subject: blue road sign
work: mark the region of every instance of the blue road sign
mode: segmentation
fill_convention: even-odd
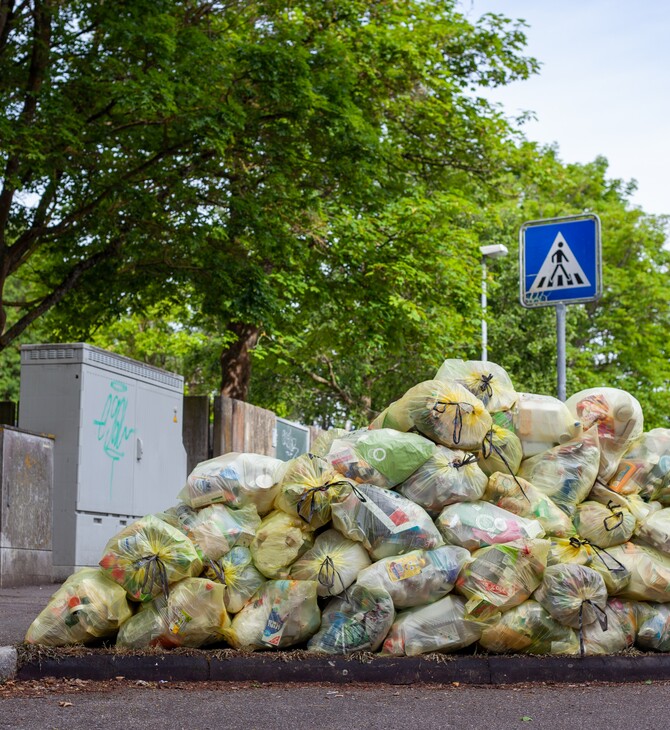
[[[520,301],[523,306],[529,308],[555,305],[559,303],[578,303],[592,301],[601,296],[601,248],[600,221],[597,215],[582,215],[578,216],[531,221],[523,224],[520,231]]]

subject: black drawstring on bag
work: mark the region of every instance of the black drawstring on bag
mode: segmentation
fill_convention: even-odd
[[[459,469],[466,466],[477,462],[477,458],[475,454],[471,453],[462,459],[458,460],[458,459],[451,462],[451,466],[455,468],[455,469]]]
[[[160,586],[166,601],[167,601],[169,594],[167,571],[163,561],[157,554],[152,554],[154,555],[142,557],[133,564],[136,570],[144,569],[145,573],[143,582],[141,588],[141,593],[147,593],[152,595],[156,585]]]
[[[621,525],[623,524],[624,518],[623,512],[619,509],[619,512],[614,509],[622,506],[612,500],[607,503],[607,507],[613,513],[605,518],[603,522],[606,531],[613,531]],[[617,520],[613,525],[609,526],[607,522],[613,520]]]
[[[433,406],[432,410],[440,414],[445,414],[447,406],[455,406],[456,410],[453,422],[454,429],[452,441],[456,445],[460,442],[463,424],[463,411],[471,413],[473,409],[472,405],[468,403],[445,401],[437,401]]]
[[[307,489],[301,496],[297,503],[296,508],[299,515],[309,523],[311,523],[312,518],[316,510],[314,502],[314,494],[321,492],[325,492],[334,487],[340,485],[350,485],[349,481],[340,480],[317,487]],[[309,499],[309,515],[306,519],[302,513],[304,507]]]
[[[335,567],[334,562],[329,555],[322,561],[317,577],[317,581],[327,589],[330,596],[331,594],[331,590],[336,586],[336,580],[339,580],[344,592],[345,598],[348,602],[348,598],[345,586],[340,573]]]
[[[608,618],[606,612],[592,601],[593,600],[587,599],[581,602],[579,613],[579,631],[580,653],[580,657],[584,657],[585,653],[583,630],[583,613],[584,605],[588,604],[592,606],[596,614],[596,617],[603,632],[608,630]]]
[[[482,454],[485,459],[489,457],[494,451],[502,461],[511,476],[528,502],[530,503],[530,500],[522,486],[510,466],[504,454],[500,448],[493,443],[493,427],[487,433],[482,443]],[[487,451],[487,444],[488,446],[488,454]]]
[[[219,562],[215,560],[209,559],[207,562],[209,566],[214,573],[218,581],[225,586],[227,585],[226,583],[225,572],[222,566]]]
[[[488,398],[493,398],[493,391],[492,387],[490,383],[494,376],[491,372],[489,375],[481,375],[481,383],[479,387],[480,393],[485,393]]]

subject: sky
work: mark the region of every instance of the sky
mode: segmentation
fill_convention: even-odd
[[[600,154],[609,160],[609,177],[637,181],[638,189],[630,201],[648,213],[670,215],[670,187],[667,182],[670,166],[670,5],[666,0],[499,0],[461,0],[461,11],[473,20],[486,12],[496,12],[512,18],[523,18],[527,23],[527,53],[541,62],[540,72],[529,80],[517,82],[487,95],[491,100],[502,103],[506,112],[515,117],[520,111],[533,111],[537,119],[524,125],[524,136],[539,143],[558,143],[560,158],[567,163],[587,163]]]

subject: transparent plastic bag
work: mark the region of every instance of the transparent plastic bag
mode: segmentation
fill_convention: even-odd
[[[609,483],[609,488],[618,493],[626,495],[639,493],[645,500],[660,500],[665,507],[670,506],[670,428],[656,428],[642,434],[626,451],[620,460],[617,468]]]
[[[464,451],[450,449],[444,446],[437,446],[434,454],[396,489],[402,495],[423,507],[431,516],[436,517],[445,506],[457,502],[474,501],[481,498],[487,483],[487,478],[479,466],[475,455]]]
[[[372,563],[366,550],[359,542],[355,542],[345,537],[335,529],[330,529],[317,536],[313,547],[306,552],[291,565],[289,573],[291,579],[317,581],[317,594],[322,597],[337,595],[354,583],[359,573]]]
[[[331,518],[331,505],[345,499],[351,492],[351,481],[346,479],[326,460],[309,454],[304,454],[287,463],[283,473],[278,494],[274,504],[275,508],[300,517],[316,529],[327,524]]]
[[[489,412],[493,413],[507,410],[513,407],[517,399],[517,394],[510,378],[506,371],[500,366],[494,363],[486,361],[466,361],[458,359],[446,359],[435,374],[436,380],[459,383],[483,402]]]
[[[132,523],[108,541],[100,566],[110,578],[123,586],[131,599],[142,602],[150,600],[162,593],[166,595],[171,584],[176,583],[185,578],[197,576],[202,572],[203,566],[201,559],[193,543],[183,532],[151,514]]]
[[[452,590],[461,570],[471,559],[470,554],[466,549],[456,546],[443,546],[432,550],[415,550],[402,555],[382,559],[363,569],[358,575],[357,584],[369,587],[379,587],[385,589],[391,597],[396,608],[401,609],[431,603],[443,597]]]
[[[211,580],[222,583],[225,587],[224,602],[228,613],[233,614],[239,612],[267,579],[254,566],[250,550],[245,547],[235,547],[218,560],[210,562],[205,571],[205,576]]]
[[[582,424],[585,430],[597,426],[601,455],[598,477],[605,484],[615,475],[621,457],[634,442],[643,434],[643,416],[640,404],[631,394],[619,389],[602,387],[583,390],[573,395],[565,403],[570,411]]]
[[[603,579],[599,573],[585,566],[576,564],[560,564],[547,567],[542,582],[535,592],[533,597],[539,603],[560,623],[578,629],[595,621],[604,615],[607,598],[607,590]]]
[[[310,451],[314,456],[323,457],[330,451],[333,442],[337,439],[345,437],[351,432],[342,428],[333,428],[321,433],[310,445]]]
[[[284,463],[281,460],[259,454],[231,452],[198,464],[188,477],[186,485],[178,495],[178,499],[194,509],[217,503],[221,503],[233,508],[239,508],[253,504],[262,517],[271,510],[273,502],[278,490],[278,472]]]
[[[606,610],[606,624],[597,621],[583,628],[583,647],[585,655],[610,655],[626,650],[634,644],[637,632],[637,616],[636,603],[618,598],[610,598],[607,603]]]
[[[646,543],[667,555],[670,555],[670,508],[661,509],[649,514],[646,518],[639,523],[635,534]]]
[[[576,505],[584,500],[590,492],[598,473],[600,458],[597,427],[593,427],[577,438],[523,461],[519,470],[518,475],[530,482],[537,489],[549,497],[571,517],[574,513]]]
[[[505,472],[511,474],[517,474],[522,460],[522,453],[521,442],[512,431],[493,424],[485,437],[478,455],[478,463],[483,472],[488,476],[495,472]]]
[[[204,578],[186,578],[173,586],[168,597],[160,596],[143,605],[138,613],[124,623],[119,631],[116,644],[121,647],[138,649],[153,646],[161,646],[166,648],[183,647],[195,648],[223,641],[223,631],[231,624],[224,605],[224,586]]]
[[[413,428],[426,437],[437,443],[448,447],[474,451],[480,448],[482,441],[492,425],[491,417],[482,402],[461,385],[437,380],[422,382],[408,390],[402,398],[394,402],[370,425],[370,429],[391,428],[406,432]]]
[[[618,592],[618,596],[622,598],[639,601],[652,601],[661,603],[670,602],[670,557],[651,547],[629,542],[608,549],[608,554],[624,565],[631,575],[630,579],[624,588]]]
[[[465,601],[461,596],[449,595],[429,605],[411,608],[398,614],[383,644],[382,653],[386,655],[403,656],[415,656],[431,652],[453,652],[473,644],[480,638],[484,624],[465,614]]]
[[[354,585],[341,596],[332,598],[322,612],[321,625],[318,631],[308,642],[307,649],[312,652],[331,654],[346,654],[357,651],[377,651],[387,634],[395,618],[395,610],[390,596],[384,589]]]
[[[573,523],[578,533],[581,537],[602,548],[606,548],[626,542],[632,537],[636,524],[636,520],[629,510],[618,502],[610,501],[607,506],[595,501],[588,500],[579,504],[573,517]]]
[[[333,527],[351,540],[362,542],[374,560],[395,555],[403,554],[415,549],[432,549],[444,543],[440,534],[427,513],[418,505],[394,492],[369,485],[358,485],[355,491],[344,501],[332,506]]]
[[[456,590],[468,599],[466,606],[467,613],[477,618],[484,619],[489,618],[499,611],[506,611],[528,599],[541,582],[545,571],[550,544],[549,540],[524,540],[482,548],[473,554],[473,560],[463,568],[456,584]]]
[[[579,653],[579,641],[575,630],[556,621],[544,607],[534,600],[529,599],[505,612],[483,630],[480,643],[483,648],[493,653],[503,653],[514,652],[539,655],[575,655]]]
[[[63,646],[71,644],[85,644],[93,642],[100,638],[113,637],[121,625],[133,615],[128,601],[126,591],[117,583],[112,580],[99,568],[84,568],[69,576],[66,580],[51,597],[47,605],[30,625],[25,638],[25,643],[49,646]]]
[[[333,442],[328,453],[324,458],[342,475],[357,482],[372,484],[384,488],[391,488],[401,483],[411,475],[435,453],[436,446],[433,442],[418,434],[403,432],[388,428],[374,430],[363,429],[349,433]]]
[[[181,528],[199,550],[205,560],[217,560],[236,546],[249,547],[261,523],[255,505],[248,505],[239,509],[230,509],[222,504],[215,504],[196,510],[184,505],[180,505],[167,511],[166,516],[172,514],[178,521]]]
[[[526,519],[486,502],[479,501],[453,504],[445,508],[436,520],[436,524],[446,544],[459,545],[471,551],[494,544],[507,543],[520,539],[531,539],[544,537],[544,530],[538,521]]]
[[[313,528],[306,522],[299,517],[291,515],[280,510],[276,510],[264,517],[254,539],[251,544],[250,549],[256,568],[267,578],[271,579],[284,578],[288,576],[290,565],[314,545],[314,535]]]
[[[227,642],[236,649],[253,650],[267,648],[285,648],[303,643],[316,633],[320,625],[321,617],[317,602],[317,583],[313,581],[269,580],[262,586],[251,600],[233,617],[231,626],[223,632]]]
[[[664,652],[670,652],[670,604],[640,603],[637,606],[638,628],[636,638],[636,645],[643,649]]]
[[[569,537],[575,534],[575,529],[569,517],[548,497],[537,489],[529,482],[520,477],[500,472],[496,472],[490,476],[482,499],[512,513],[531,520],[538,520],[548,536]]]

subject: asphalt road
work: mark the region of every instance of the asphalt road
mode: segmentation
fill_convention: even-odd
[[[0,686],[0,728],[52,730],[103,730],[157,729],[164,730],[230,729],[239,730],[356,730],[361,727],[370,730],[482,730],[516,728],[545,728],[549,730],[613,730],[630,727],[640,730],[661,730],[669,725],[670,683],[603,685],[529,685],[503,688],[456,686],[366,686],[351,688],[323,685],[305,687],[245,684],[145,684],[121,680],[104,683],[47,680]]]

